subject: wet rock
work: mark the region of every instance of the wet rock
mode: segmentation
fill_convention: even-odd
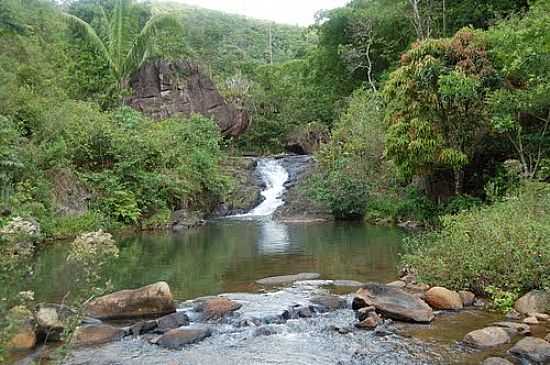
[[[521,340],[514,345],[509,351],[510,353],[515,355],[519,357],[530,361],[536,364],[550,364],[550,343],[542,339],[538,338],[530,337],[526,337]]]
[[[73,344],[76,346],[95,346],[120,340],[125,336],[126,332],[121,328],[114,327],[106,324],[101,324],[97,325],[89,325],[78,327],[75,331],[73,339]]]
[[[517,300],[514,307],[517,311],[523,314],[531,313],[535,312],[540,313],[545,313],[550,307],[550,293],[546,291],[542,290],[532,290]]]
[[[442,287],[433,287],[426,292],[425,300],[432,308],[442,310],[459,310],[463,308],[463,303],[462,299],[458,293],[447,289]]]
[[[290,284],[297,281],[310,280],[315,280],[320,278],[320,274],[316,273],[298,273],[300,274],[291,275],[279,276],[264,278],[256,281],[257,284],[261,285],[270,286]]]
[[[520,334],[523,335],[529,335],[531,332],[529,325],[524,323],[510,322],[498,322],[493,325],[499,327],[501,327],[507,329],[510,335]]]
[[[172,329],[175,329],[180,327],[189,325],[189,319],[185,312],[176,312],[160,318],[155,321],[156,325],[155,332],[162,333],[166,332]]]
[[[170,220],[169,227],[175,232],[182,232],[190,229],[196,227],[204,225],[206,221],[203,213],[195,211],[191,211],[184,209],[181,210],[178,210],[172,213]]]
[[[348,334],[353,332],[353,329],[349,327],[343,327],[332,325],[330,325],[325,329],[331,331],[336,332],[343,335]]]
[[[458,292],[462,300],[463,306],[465,307],[472,306],[475,300],[475,295],[473,292],[465,290],[463,290]]]
[[[89,316],[101,319],[116,319],[135,318],[151,316],[158,316],[174,312],[176,309],[170,289],[167,283],[163,282],[159,282],[148,286],[132,290],[122,290],[96,299],[89,303],[86,309]]]
[[[512,341],[508,333],[504,328],[500,327],[492,326],[493,327],[488,327],[478,330],[473,331],[467,334],[466,335],[463,340],[465,343],[477,348],[488,348],[501,345]]]
[[[302,306],[298,305],[293,307],[292,306],[289,310],[291,320],[292,319],[305,318],[312,318],[315,312],[311,306]]]
[[[15,352],[19,352],[28,351],[32,349],[36,346],[37,342],[37,336],[35,332],[34,326],[31,320],[27,320],[17,330],[14,335],[9,341],[6,347],[10,351]]]
[[[169,331],[156,340],[156,344],[164,348],[175,350],[178,350],[182,348],[186,345],[194,344],[199,342],[210,336],[211,332],[207,329],[189,329],[174,329]]]
[[[399,288],[404,288],[407,284],[407,283],[401,280],[396,280],[398,281],[393,281],[389,283],[386,284],[386,285]]]
[[[352,307],[356,310],[368,306],[373,306],[386,317],[399,320],[424,323],[431,322],[434,317],[433,311],[426,303],[414,296],[406,292],[401,289],[375,283],[369,283],[357,292],[353,300]]]
[[[327,295],[325,296],[317,296],[310,299],[309,301],[317,306],[322,311],[332,311],[340,309],[343,309],[347,307],[347,302],[344,298],[334,295]]]
[[[530,325],[538,325],[540,323],[538,319],[535,317],[528,317],[524,319],[523,322]]]
[[[514,364],[504,358],[496,357],[490,357],[483,361],[484,362],[480,365],[512,365]]]
[[[361,308],[355,312],[355,317],[360,321],[362,321],[369,317],[368,316],[370,312],[373,312],[377,309],[373,306],[367,306],[369,307],[365,307]]]
[[[65,327],[65,322],[72,316],[76,314],[76,312],[68,307],[63,305],[53,304],[40,304],[35,308],[34,317],[38,330],[41,335],[46,337],[48,341],[58,341],[60,339]]]
[[[153,320],[149,321],[142,321],[138,322],[131,326],[130,326],[128,330],[131,335],[136,336],[142,335],[154,331],[157,327],[157,322]]]
[[[520,313],[514,309],[512,309],[506,314],[505,318],[509,320],[520,320],[522,316],[521,313]]]
[[[200,319],[204,321],[211,320],[216,320],[220,319],[229,314],[241,308],[241,304],[230,299],[222,297],[214,297],[212,298],[205,298],[194,305],[194,310],[200,313]]]
[[[380,316],[374,312],[369,312],[366,319],[356,324],[356,327],[361,329],[372,330],[376,329],[381,322],[382,320]]]

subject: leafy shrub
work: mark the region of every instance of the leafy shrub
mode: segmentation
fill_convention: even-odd
[[[550,188],[549,184],[532,182],[525,184],[515,196],[510,196],[504,201],[498,202],[491,206],[483,207],[442,218],[442,228],[438,231],[425,234],[408,240],[410,252],[403,257],[403,262],[415,268],[423,281],[456,289],[469,288],[480,293],[490,286],[509,292],[519,292],[534,288],[550,287]]]

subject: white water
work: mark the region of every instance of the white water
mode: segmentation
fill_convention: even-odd
[[[258,162],[257,168],[266,186],[264,190],[261,194],[265,199],[262,203],[244,216],[250,217],[257,216],[268,216],[274,213],[278,208],[284,204],[282,197],[285,191],[285,187],[284,184],[288,181],[289,177],[288,173],[284,167],[275,159],[263,159]]]

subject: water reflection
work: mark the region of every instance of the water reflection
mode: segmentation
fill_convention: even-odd
[[[283,254],[288,251],[290,244],[290,240],[288,228],[286,224],[279,223],[271,220],[260,223],[260,232],[257,243],[258,253],[261,255],[268,255]]]

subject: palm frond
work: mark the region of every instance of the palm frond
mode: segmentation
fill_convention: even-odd
[[[181,23],[176,16],[169,14],[161,14],[151,17],[135,40],[126,57],[122,70],[123,77],[127,77],[144,63],[148,57],[153,46],[153,43],[160,27],[168,27],[181,28]]]
[[[105,59],[112,67],[113,61],[109,52],[104,43],[97,34],[95,30],[85,21],[71,14],[63,13],[64,18],[69,25],[72,26],[88,39],[97,49]]]

